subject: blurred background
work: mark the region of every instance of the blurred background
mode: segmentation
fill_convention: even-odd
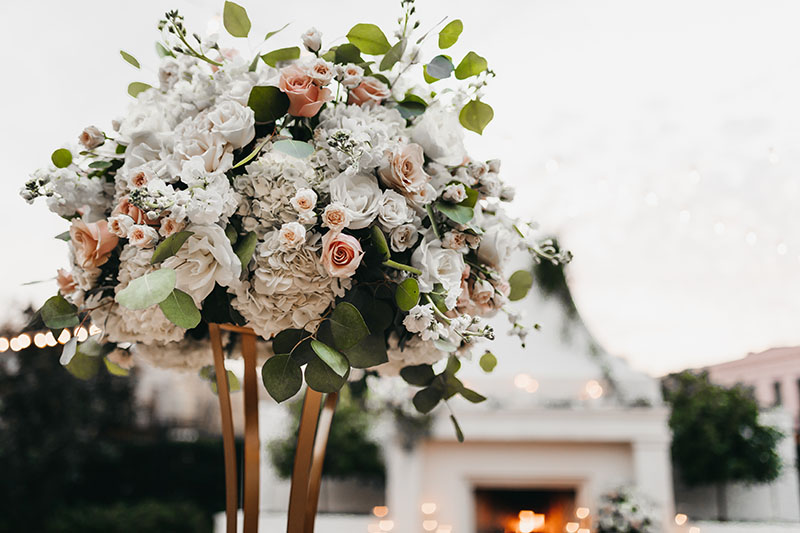
[[[544,327],[523,349],[509,339],[499,339],[499,367],[490,375],[473,367],[473,385],[497,401],[474,412],[462,406],[467,444],[458,449],[442,420],[412,421],[391,409],[358,409],[350,427],[363,446],[340,454],[372,458],[329,473],[332,479],[363,478],[322,505],[324,510],[357,520],[318,526],[324,531],[360,531],[391,526],[392,531],[522,531],[567,531],[595,527],[603,495],[621,485],[637,487],[658,509],[659,523],[679,531],[736,531],[733,525],[698,522],[707,519],[751,520],[741,531],[800,531],[794,437],[800,408],[800,230],[800,102],[800,5],[789,0],[561,1],[417,1],[425,30],[445,16],[463,19],[465,31],[452,53],[457,57],[474,48],[498,75],[485,94],[496,115],[482,137],[468,133],[468,150],[477,159],[501,158],[504,178],[518,188],[514,214],[535,219],[576,256],[565,272],[536,272],[544,288],[524,301],[529,316]],[[156,77],[156,24],[165,9],[179,9],[198,33],[220,32],[222,1],[123,2],[75,1],[0,3],[5,74],[0,90],[0,153],[7,169],[0,185],[0,219],[5,259],[0,267],[0,319],[8,324],[0,341],[0,470],[5,472],[0,515],[20,518],[0,526],[18,532],[21,523],[56,531],[94,531],[76,520],[94,516],[99,531],[115,531],[107,524],[138,523],[137,516],[175,515],[172,525],[148,525],[152,531],[203,531],[222,507],[221,453],[217,435],[216,397],[200,376],[138,368],[129,379],[104,374],[81,382],[59,366],[56,338],[20,337],[28,305],[37,308],[56,290],[54,272],[67,263],[64,243],[52,238],[67,226],[42,203],[28,207],[16,193],[29,174],[90,123],[104,129],[126,109],[128,83]],[[292,23],[271,41],[270,49],[297,44],[300,32],[315,24],[328,45],[342,42],[351,24],[364,21],[392,28],[400,7],[394,2],[312,2],[244,2],[259,35]],[[284,500],[280,444],[264,449],[264,507],[278,515]],[[707,470],[686,460],[711,446],[718,457],[757,457],[754,468],[710,469],[696,480],[686,473]],[[262,439],[273,442],[291,436],[292,415],[264,398],[264,414],[271,422]],[[732,435],[725,436],[712,421],[735,416],[702,407],[745,403],[752,397],[766,413],[740,413]],[[666,374],[708,367],[708,378],[670,378]],[[134,54],[144,67],[136,72],[119,57],[119,48]],[[760,429],[778,427],[783,439]],[[353,405],[368,401],[353,391]],[[383,442],[373,456],[361,452]],[[678,404],[693,416],[675,415]],[[396,436],[417,434],[410,444]]]

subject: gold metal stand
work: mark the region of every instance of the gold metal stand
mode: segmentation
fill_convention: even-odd
[[[245,418],[244,439],[243,494],[244,533],[258,533],[259,505],[260,442],[258,431],[258,383],[256,367],[256,334],[252,329],[225,324],[211,324],[209,326],[221,415],[225,468],[226,498],[226,533],[237,533],[237,472],[232,412],[220,331],[224,330],[240,334],[244,366],[244,402]],[[323,394],[308,388],[305,395],[298,436],[297,448],[292,476],[287,528],[287,533],[313,533],[325,453],[330,428],[338,397],[337,393],[328,394],[323,404]]]

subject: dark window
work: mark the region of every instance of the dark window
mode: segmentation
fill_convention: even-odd
[[[781,382],[777,381],[773,382],[774,397],[774,401],[773,405],[778,406],[782,405],[782,395]]]

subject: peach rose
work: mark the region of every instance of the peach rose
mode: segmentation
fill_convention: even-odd
[[[349,92],[348,104],[364,105],[371,104],[379,104],[391,95],[391,92],[387,85],[379,80],[371,77],[366,77],[360,84]]]
[[[159,225],[159,220],[149,220],[144,211],[130,203],[129,198],[126,196],[121,199],[119,204],[114,209],[112,212],[112,216],[123,214],[132,218],[135,224]]]
[[[410,143],[395,150],[390,156],[388,166],[381,168],[379,172],[381,179],[386,186],[396,190],[408,198],[424,192],[430,178],[423,170],[424,159],[422,147],[418,144]]]
[[[76,290],[77,286],[76,282],[75,282],[71,272],[69,272],[63,269],[58,269],[56,278],[58,287],[61,294],[65,296],[71,294]]]
[[[330,276],[344,278],[352,276],[360,264],[364,254],[358,240],[353,236],[332,231],[328,231],[323,237],[322,242],[323,246],[322,255],[322,262]]]
[[[73,221],[69,231],[76,261],[78,265],[85,269],[97,268],[107,262],[110,254],[117,245],[119,238],[108,231],[106,219],[88,224],[78,219]]]
[[[279,87],[288,97],[290,101],[289,114],[300,117],[311,117],[317,114],[324,103],[332,99],[331,91],[326,88],[321,88],[314,84],[313,79],[302,69],[295,64],[282,69],[279,83]]]
[[[168,237],[180,231],[184,228],[184,224],[181,222],[177,222],[170,218],[163,218],[161,221],[159,232],[162,237]]]
[[[323,222],[323,226],[327,227],[335,231],[339,231],[346,227],[351,222],[351,217],[345,207],[337,203],[330,203],[325,209],[322,216]]]

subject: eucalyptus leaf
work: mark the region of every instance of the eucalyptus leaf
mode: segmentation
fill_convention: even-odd
[[[99,370],[101,362],[101,358],[87,355],[78,351],[64,367],[75,377],[82,380],[87,380],[95,376]]]
[[[77,352],[77,337],[73,336],[65,343],[62,349],[62,353],[60,357],[59,362],[62,366],[66,366],[70,362]]]
[[[403,117],[405,119],[409,119],[423,114],[427,108],[427,104],[409,100],[405,100],[397,105],[397,109]]]
[[[140,68],[140,64],[136,58],[130,54],[122,50],[120,50],[120,54],[124,60],[133,66],[138,69]]]
[[[270,66],[275,67],[280,62],[295,60],[299,58],[301,52],[299,47],[289,47],[275,50],[261,56],[262,60]]]
[[[201,314],[190,295],[176,288],[170,294],[167,298],[158,304],[163,313],[173,324],[186,329],[194,329],[200,322],[201,318]]]
[[[61,148],[54,151],[51,155],[51,160],[57,168],[65,168],[69,166],[72,162],[73,157],[70,151],[64,148]]]
[[[314,153],[314,148],[310,143],[294,140],[280,140],[272,143],[272,149],[289,155],[299,159],[305,159]]]
[[[349,371],[350,366],[345,356],[338,351],[324,343],[316,339],[311,341],[311,347],[321,360],[335,372],[338,376],[342,377],[346,376]]]
[[[122,306],[132,310],[136,310],[145,309],[161,302],[168,297],[175,287],[176,279],[176,272],[171,269],[164,268],[151,272],[131,281],[126,287],[116,294],[115,299]]]
[[[400,309],[403,311],[409,311],[418,304],[420,297],[420,290],[418,282],[415,278],[408,278],[396,286],[395,301]]]
[[[459,349],[457,345],[447,340],[440,338],[433,341],[435,347],[440,351],[448,353],[452,353]]]
[[[486,59],[472,51],[470,51],[462,60],[456,68],[455,71],[455,75],[457,79],[462,80],[479,74],[487,70],[488,64]]]
[[[316,357],[306,365],[304,374],[306,383],[312,389],[322,393],[328,393],[337,392],[346,382],[349,371],[343,376],[339,376],[334,370],[319,358]]]
[[[226,372],[226,379],[228,384],[228,388],[230,393],[238,392],[241,388],[241,384],[235,374],[232,371],[228,370]],[[218,386],[215,375],[212,370],[210,376],[209,383],[211,389],[213,393],[218,395]]]
[[[472,403],[480,403],[487,400],[487,398],[473,390],[467,388],[462,385],[461,389],[459,392],[460,395],[468,401]]]
[[[343,351],[351,366],[355,368],[368,368],[388,362],[388,357],[385,336],[374,334],[366,337],[353,347]]]
[[[437,201],[435,205],[437,210],[458,224],[465,224],[472,220],[474,213],[474,208],[458,204],[453,204],[443,201]]]
[[[415,394],[412,401],[414,406],[420,413],[425,414],[429,413],[443,398],[443,392],[440,387],[430,386],[422,389]]]
[[[425,70],[428,76],[439,80],[449,78],[454,69],[454,65],[450,59],[443,55],[438,55],[431,60],[426,66]]]
[[[510,292],[508,297],[510,301],[517,301],[523,299],[527,294],[533,284],[533,276],[528,270],[520,270],[513,273],[509,279]]]
[[[258,242],[258,238],[255,232],[251,231],[244,236],[239,238],[234,250],[241,263],[243,272],[247,268],[254,253]]]
[[[451,414],[450,419],[454,427],[454,428],[458,442],[463,443],[465,439],[463,432],[455,416]]]
[[[236,228],[233,224],[228,224],[225,229],[225,234],[229,241],[232,246],[235,245],[238,239],[238,232]]]
[[[194,233],[190,231],[181,231],[168,237],[157,246],[154,252],[150,262],[152,264],[163,261],[169,257],[174,256],[180,249],[186,241]]]
[[[483,371],[487,373],[491,373],[497,365],[497,359],[495,355],[490,351],[486,351],[481,357],[479,361],[479,365]]]
[[[256,122],[263,123],[267,123],[274,122],[286,115],[290,104],[288,96],[277,87],[273,86],[254,86],[251,90],[248,100],[248,105],[254,112]]]
[[[390,253],[389,247],[384,234],[378,225],[373,225],[371,229],[371,233],[372,239],[373,244],[383,260],[389,259],[391,254]]]
[[[135,98],[142,92],[152,88],[152,86],[146,83],[140,82],[133,82],[128,85],[127,93],[131,96]]]
[[[361,56],[361,50],[355,45],[348,42],[337,47],[334,53],[334,62],[338,64],[346,64],[351,63],[356,64],[360,64],[364,62],[363,58]]]
[[[56,295],[49,298],[44,304],[40,310],[42,320],[47,327],[51,329],[57,329],[78,326],[79,320],[77,313],[77,308],[60,295]]]
[[[373,24],[359,23],[352,27],[346,36],[349,42],[357,46],[363,53],[371,55],[377,55],[384,54],[389,51],[391,47],[383,31],[377,26]]]
[[[155,45],[156,51],[158,56],[162,58],[165,57],[175,57],[174,53],[167,49],[161,42],[156,42]]]
[[[346,350],[355,346],[363,339],[370,334],[369,330],[361,314],[355,306],[348,302],[341,302],[334,309],[329,319],[332,337],[336,346],[339,350]],[[315,352],[319,353],[315,347]],[[337,373],[342,374],[337,369]]]
[[[463,30],[463,24],[461,20],[457,19],[450,22],[439,32],[438,45],[440,49],[445,49],[450,47],[456,43]]]
[[[107,371],[111,374],[115,376],[124,377],[129,376],[130,370],[126,369],[111,361],[110,361],[107,356],[103,358]]]
[[[406,40],[402,39],[395,44],[384,56],[378,68],[382,71],[388,71],[401,59],[406,47]]]
[[[65,232],[59,234],[55,236],[56,239],[61,240],[67,242],[71,240],[71,236],[69,231],[65,231]]]
[[[483,130],[493,118],[494,114],[492,107],[476,99],[467,103],[462,109],[459,114],[459,120],[462,126],[481,135]]]
[[[268,32],[264,38],[264,42],[265,41],[269,39],[273,36],[279,33],[288,27],[291,23],[286,23],[284,26],[277,30],[272,31]]]
[[[278,354],[268,359],[261,368],[262,380],[267,391],[274,400],[279,403],[284,401],[295,395],[300,389],[302,385],[303,377],[300,364],[288,354]]]
[[[435,374],[431,365],[427,364],[418,365],[405,367],[400,370],[400,376],[408,383],[412,385],[425,387],[431,384],[435,378]]]
[[[311,334],[305,330],[297,329],[288,329],[280,332],[273,338],[273,352],[277,354],[289,354],[301,365],[305,364],[317,357],[311,347]]]
[[[113,164],[112,162],[108,161],[104,161],[100,160],[102,161],[95,161],[89,164],[88,167],[91,168],[95,169],[104,170],[109,168],[114,165]]]
[[[226,1],[224,5],[223,14],[223,24],[228,33],[235,37],[243,38],[248,36],[251,28],[251,22],[245,9],[241,6],[233,2]]]

